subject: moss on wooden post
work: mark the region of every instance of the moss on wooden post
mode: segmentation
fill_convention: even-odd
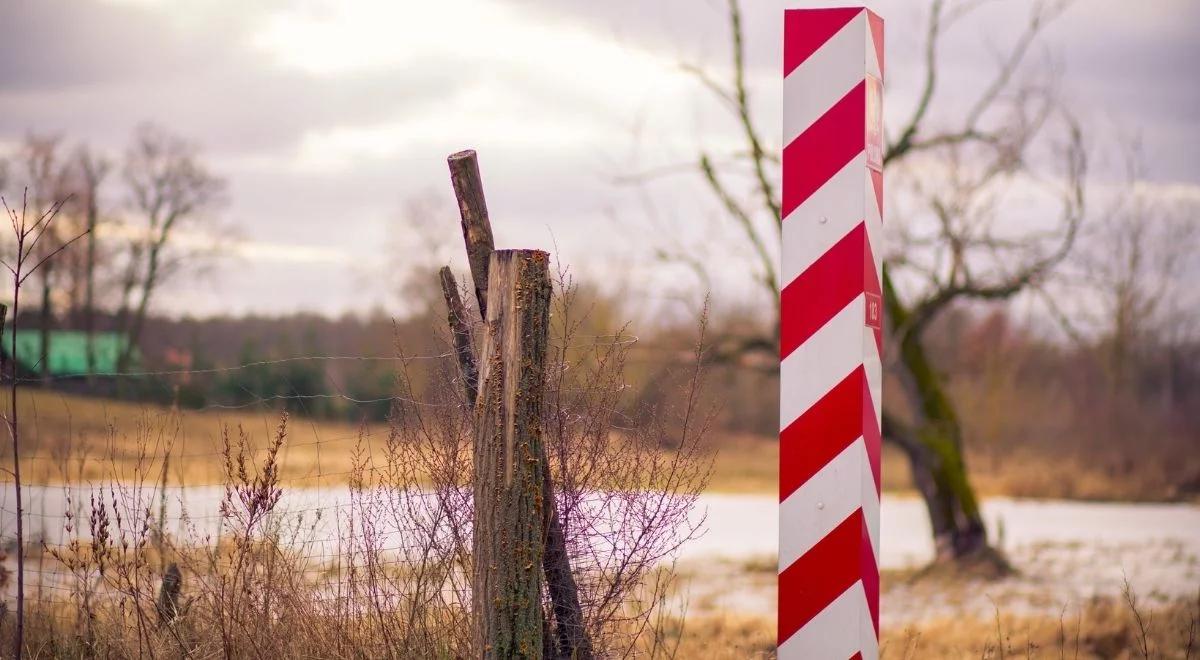
[[[491,253],[488,271],[487,310],[483,348],[479,365],[479,388],[475,411],[474,463],[473,608],[476,640],[484,658],[541,658],[543,653],[542,569],[544,534],[543,464],[545,460],[541,423],[551,290],[547,253],[534,250],[504,250]]]

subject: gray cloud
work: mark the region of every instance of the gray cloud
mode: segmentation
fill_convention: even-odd
[[[337,18],[332,8],[300,11],[284,0],[246,7],[230,0],[186,5],[49,0],[6,9],[5,38],[0,41],[0,144],[15,142],[28,129],[59,132],[116,152],[139,120],[151,119],[202,144],[212,166],[231,180],[229,217],[249,240],[341,250],[365,263],[356,270],[332,261],[294,265],[237,260],[238,278],[207,291],[178,289],[191,310],[214,311],[234,298],[237,308],[282,311],[296,307],[334,311],[383,299],[383,287],[364,286],[363,268],[386,260],[385,245],[402,200],[430,189],[450,200],[443,157],[467,145],[480,148],[498,235],[506,245],[549,245],[552,231],[565,259],[584,271],[626,270],[645,261],[653,243],[675,240],[726,250],[730,237],[712,233],[713,202],[694,176],[670,176],[641,191],[612,184],[614,174],[693,162],[701,146],[720,153],[737,140],[737,124],[676,66],[680,61],[703,61],[719,73],[729,57],[723,1],[606,2],[521,0],[497,6],[507,23],[475,25],[470,10],[451,17],[465,28],[514,29],[513,40],[530,38],[520,25],[542,26],[549,39],[569,35],[573,43],[512,43],[512,58],[500,33],[495,53],[481,53],[453,41],[460,36],[423,5],[404,10],[410,31],[430,30],[435,48],[381,58],[369,65],[316,73],[273,56],[255,39],[285,12],[324,29]],[[1181,0],[1148,4],[1134,12],[1118,0],[1096,0],[1075,6],[1047,32],[1046,47],[1065,67],[1064,92],[1091,125],[1142,131],[1154,176],[1162,181],[1200,182],[1200,88],[1191,69],[1200,58],[1200,5]],[[994,56],[1018,31],[1028,3],[993,3],[955,29],[944,48],[942,120],[952,121],[995,67]],[[888,122],[899,122],[917,94],[923,14],[908,0],[872,3],[888,22]],[[747,47],[760,123],[769,136],[779,135],[780,2],[746,2]],[[729,290],[745,289],[732,275],[717,284]],[[655,231],[652,206],[672,229]],[[447,236],[454,239],[453,217],[447,219]],[[380,48],[393,47],[382,29]]]

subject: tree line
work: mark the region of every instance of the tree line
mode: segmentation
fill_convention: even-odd
[[[39,298],[36,326],[39,330],[41,355],[34,370],[47,378],[53,328],[63,326],[86,331],[89,337],[101,329],[115,330],[126,337],[116,361],[116,371],[127,371],[134,362],[148,315],[164,283],[216,254],[221,242],[215,213],[225,201],[226,182],[205,164],[196,145],[155,124],[143,123],[135,129],[128,145],[119,155],[104,153],[84,143],[72,145],[61,135],[29,132],[9,159],[0,160],[0,190],[9,208],[20,208],[31,217],[57,216],[37,245],[41,255],[52,254],[73,237],[81,236],[82,248],[64,251],[37,273],[34,282]],[[93,341],[88,340],[87,359],[89,373],[96,363]]]

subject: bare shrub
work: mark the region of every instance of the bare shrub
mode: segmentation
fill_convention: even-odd
[[[212,494],[215,514],[190,513],[180,499],[178,532],[171,533],[164,521],[174,497],[162,474],[184,456],[172,456],[181,424],[148,417],[131,430],[137,450],[133,477],[119,471],[115,438],[108,443],[113,476],[105,485],[67,489],[67,498],[87,498],[87,522],[79,521],[68,501],[64,544],[46,547],[55,560],[60,597],[40,600],[27,648],[51,656],[150,657],[479,657],[471,635],[472,411],[452,352],[431,359],[409,358],[400,350],[390,422],[382,439],[363,426],[351,451],[349,486],[334,492],[290,489],[280,477],[291,422],[284,413],[264,444],[240,427],[223,429],[223,483]],[[703,442],[714,414],[700,405],[703,329],[676,408],[664,406],[629,419],[624,366],[635,339],[624,329],[611,335],[583,336],[588,313],[578,308],[569,275],[560,272],[553,313],[542,429],[568,554],[588,636],[597,657],[672,654],[665,626],[676,626],[668,606],[673,554],[700,531],[704,517],[693,509],[712,467]],[[542,599],[547,626],[556,619],[548,591]],[[298,506],[289,499],[316,496],[315,506]]]

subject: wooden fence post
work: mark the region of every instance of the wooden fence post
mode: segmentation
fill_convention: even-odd
[[[552,637],[544,640],[547,655],[568,660],[591,660],[593,656],[591,641],[586,630],[576,582],[566,547],[565,533],[558,517],[555,495],[545,448],[539,441],[538,447],[541,470],[541,507],[544,548],[542,562],[555,625]],[[466,150],[447,157],[452,183],[458,201],[465,245],[481,314],[489,319],[490,284],[489,280],[490,260],[495,251],[492,230],[486,206],[476,151]],[[440,271],[440,278],[449,313],[449,322],[469,402],[476,406],[477,393],[472,389],[477,381],[482,392],[482,362],[487,359],[488,352],[482,353],[484,360],[476,360],[473,354],[469,326],[465,323],[466,313],[450,271],[447,266]],[[547,631],[551,628],[547,620],[542,630]],[[476,500],[476,515],[478,520],[480,508]]]
[[[474,570],[473,605],[477,642],[484,658],[532,658],[543,654],[543,615],[541,603],[543,543],[543,461],[541,422],[551,289],[546,252],[531,250],[505,250],[491,253],[488,277],[488,308],[480,367],[474,448],[474,492],[475,514],[473,533]]]

